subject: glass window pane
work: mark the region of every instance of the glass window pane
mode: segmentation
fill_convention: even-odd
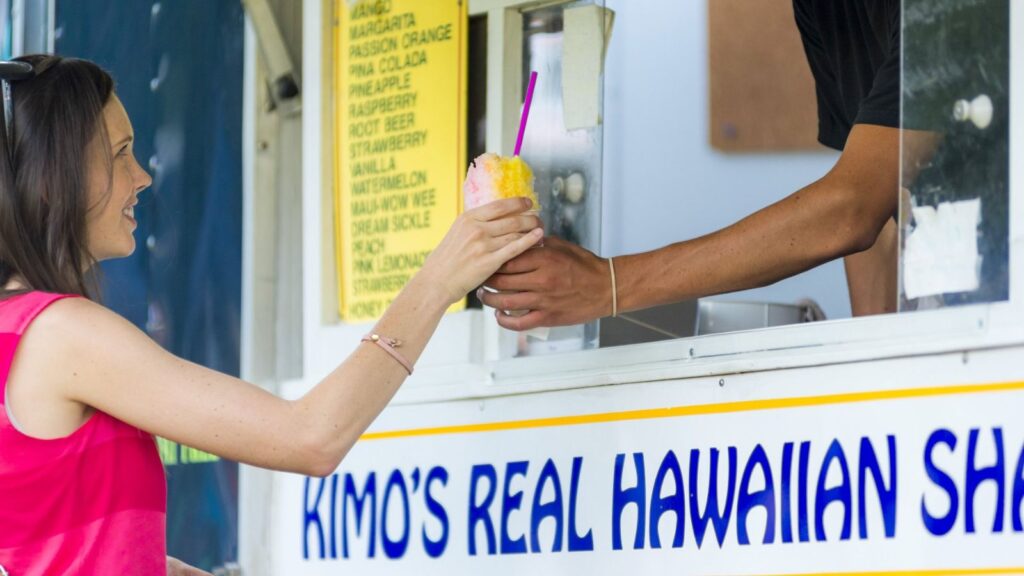
[[[532,168],[535,178],[535,188],[547,234],[560,237],[595,252],[600,252],[602,149],[602,63],[604,44],[603,30],[597,27],[604,1],[581,1],[523,11],[523,97],[532,71],[538,74],[521,156]],[[595,347],[597,343],[597,321],[586,325],[535,330],[519,335],[517,355],[532,355]]]
[[[1009,113],[1009,1],[903,0],[902,162],[901,243],[901,310],[905,311],[1008,299]]]

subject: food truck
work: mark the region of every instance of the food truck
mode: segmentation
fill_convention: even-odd
[[[904,153],[901,180],[898,312],[852,318],[841,261],[763,288],[623,314],[578,326],[510,332],[471,295],[447,314],[409,380],[332,475],[313,477],[238,467],[236,564],[217,568],[221,574],[760,574],[1024,574],[1024,218],[1024,121],[1024,88],[1024,6],[1012,0],[902,0],[901,128],[936,135],[937,150],[924,160]],[[510,155],[516,145],[529,77],[538,74],[521,155],[532,166],[545,230],[607,258],[644,251],[718,230],[823,176],[839,156],[817,144],[814,89],[788,0],[245,0],[241,49],[240,375],[287,398],[299,398],[349,354],[462,209],[461,187],[469,161],[484,151]],[[160,130],[150,166],[160,183],[179,134]],[[206,461],[201,453],[161,445],[172,483],[188,474],[175,464]],[[158,95],[180,61],[155,59],[147,89]],[[158,31],[176,7],[149,1],[142,16]],[[67,46],[78,31],[57,3],[56,46]],[[159,307],[139,312],[151,335],[165,326]],[[163,245],[157,234],[146,245],[156,259]]]
[[[1021,119],[1010,111],[1018,100],[1024,14],[1014,2],[903,1],[902,115],[905,126],[941,133],[943,143],[919,178],[904,173],[900,255],[900,306],[895,314],[850,319],[838,263],[760,291],[676,305],[642,316],[520,335],[496,327],[491,310],[470,307],[447,315],[414,374],[334,473],[324,478],[242,471],[242,556],[265,561],[274,574],[624,574],[1007,574],[1024,572],[1024,450],[1022,356],[1024,343],[1019,180]],[[368,158],[382,164],[400,157],[398,172],[369,163],[361,167],[407,178],[392,189],[457,189],[468,158],[485,151],[511,154],[529,72],[540,74],[522,155],[534,167],[546,228],[606,256],[644,250],[713,230],[820,177],[837,157],[825,151],[791,152],[785,144],[742,153],[715,149],[714,67],[728,65],[706,50],[730,26],[712,20],[744,12],[711,2],[525,2],[514,0],[304,2],[302,146],[302,376],[281,384],[284,396],[299,396],[355,347],[367,329],[362,313],[373,309],[354,287],[376,277],[345,262],[401,242],[399,230],[377,235],[357,212],[360,154],[372,145],[414,148],[418,142],[385,137],[421,133],[428,143],[459,141],[444,114],[467,117],[466,148],[421,163],[407,149]],[[746,57],[761,66],[803,54],[748,42]],[[416,125],[368,134],[351,129],[357,121],[397,122],[404,111]],[[447,108],[433,108],[423,66],[432,68]],[[437,211],[457,211],[458,198],[437,199]],[[442,50],[467,50],[446,70]],[[788,2],[769,2],[758,10],[786,10]],[[756,129],[737,122],[724,136]]]

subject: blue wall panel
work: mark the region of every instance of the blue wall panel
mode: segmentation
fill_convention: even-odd
[[[176,355],[236,376],[239,370],[241,277],[241,141],[242,119],[243,10],[239,0],[196,0],[112,2],[108,0],[58,0],[56,6],[56,52],[96,61],[114,75],[118,92],[135,127],[137,157],[154,177],[154,186],[142,195],[136,211],[138,248],[131,258],[104,264],[104,302],[125,316]],[[230,462],[168,465],[169,502],[168,533],[170,554],[208,570],[237,558],[237,465]]]

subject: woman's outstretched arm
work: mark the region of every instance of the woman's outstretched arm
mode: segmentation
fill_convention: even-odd
[[[390,400],[407,375],[406,370],[380,347],[365,343],[301,399],[286,401],[256,386],[187,361],[165,351],[132,324],[102,306],[80,298],[57,301],[32,324],[21,343],[14,377],[40,383],[37,390],[51,390],[59,398],[105,412],[143,430],[226,458],[268,468],[320,475],[331,473],[358,438]],[[506,261],[534,245],[543,236],[536,216],[523,214],[529,201],[513,199],[496,202],[461,215],[421,270],[402,291],[372,331],[404,342],[398,350],[413,364],[418,359],[446,309],[480,283]]]

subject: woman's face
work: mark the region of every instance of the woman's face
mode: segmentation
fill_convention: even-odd
[[[115,94],[102,111],[108,139],[104,139],[100,129],[88,148],[88,211],[86,217],[87,245],[90,255],[98,261],[127,256],[133,253],[135,248],[134,230],[137,226],[134,210],[140,192],[151,185],[152,179],[136,161],[133,151],[133,129],[123,105]]]

